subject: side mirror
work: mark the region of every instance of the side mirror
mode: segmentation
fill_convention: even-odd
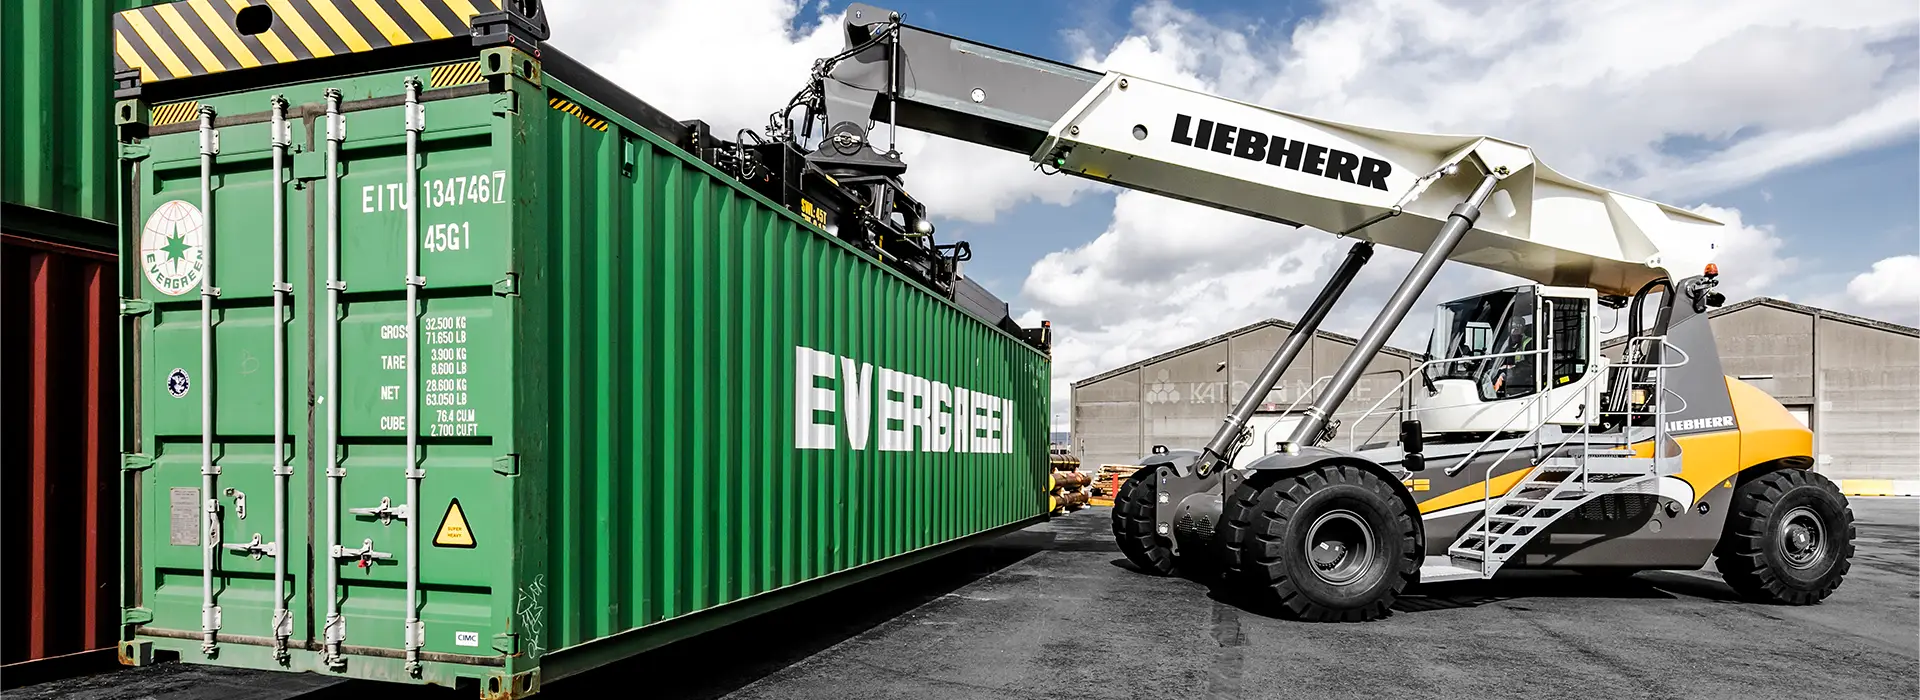
[[[1409,419],[1401,421],[1400,432],[1400,439],[1405,455],[1403,464],[1410,471],[1423,471],[1425,467],[1423,454],[1424,438],[1421,423],[1418,419]]]

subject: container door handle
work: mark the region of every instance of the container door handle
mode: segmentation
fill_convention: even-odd
[[[263,543],[260,533],[254,533],[250,542],[241,544],[227,543],[221,545],[226,549],[248,555],[258,561],[262,556],[277,557],[277,543]]]
[[[340,545],[334,545],[330,555],[337,560],[355,560],[360,568],[371,568],[376,560],[389,560],[394,557],[391,553],[375,551],[370,537],[363,541],[361,548],[349,550]]]
[[[376,518],[382,521],[383,526],[389,524],[396,519],[403,521],[409,521],[409,510],[407,505],[392,506],[390,497],[382,497],[380,505],[376,507],[366,508],[350,508],[350,512],[356,515]]]

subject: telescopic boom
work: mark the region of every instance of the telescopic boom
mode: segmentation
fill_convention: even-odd
[[[1112,71],[1100,73],[904,24],[897,12],[854,3],[843,15],[847,49],[816,65],[814,82],[804,94],[808,126],[824,118],[826,136],[809,159],[847,172],[904,173],[890,132],[882,150],[871,125],[882,122],[1024,154],[1040,167],[1290,225],[1316,228],[1363,241],[1315,300],[1295,335],[1311,335],[1376,243],[1422,254],[1288,441],[1294,449],[1324,441],[1330,416],[1445,261],[1453,260],[1550,285],[1588,287],[1606,295],[1627,296],[1653,280],[1699,273],[1715,254],[1722,226],[1700,214],[1577,181],[1544,165],[1527,146],[1487,136],[1424,134],[1363,127],[1281,111]],[[1282,346],[1190,467],[1204,478],[1228,460],[1250,417],[1298,352],[1297,342]]]

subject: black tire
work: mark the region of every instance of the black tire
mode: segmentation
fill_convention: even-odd
[[[1127,558],[1143,571],[1157,575],[1168,575],[1174,571],[1174,561],[1168,541],[1156,533],[1155,510],[1157,468],[1142,468],[1129,477],[1122,485],[1115,499],[1112,520],[1113,531],[1120,548]]]
[[[1854,518],[1846,498],[1830,480],[1817,473],[1791,468],[1771,472],[1740,485],[1733,495],[1723,534],[1715,550],[1717,567],[1727,584],[1743,597],[1757,602],[1792,605],[1816,604],[1833,593],[1850,568],[1855,533]]]
[[[1248,575],[1246,561],[1248,556],[1246,544],[1252,537],[1253,521],[1264,486],[1273,481],[1256,474],[1250,479],[1241,482],[1224,497],[1221,514],[1212,543],[1213,559],[1221,570],[1222,578],[1236,592],[1249,587],[1264,585],[1265,581]]]
[[[1352,465],[1331,465],[1270,480],[1261,487],[1250,481],[1241,488],[1258,488],[1240,544],[1239,576],[1256,603],[1286,617],[1321,622],[1360,622],[1387,617],[1396,598],[1417,573],[1423,553],[1416,540],[1416,527],[1412,514],[1390,484],[1370,471]],[[1344,542],[1346,546],[1327,546],[1333,542]],[[1318,545],[1309,546],[1310,535]]]

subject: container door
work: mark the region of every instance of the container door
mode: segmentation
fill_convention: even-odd
[[[129,564],[139,599],[131,620],[151,616],[140,634],[174,641],[183,655],[283,664],[312,628],[304,586],[308,571],[306,425],[306,306],[295,290],[309,286],[305,268],[307,200],[292,184],[293,143],[305,133],[286,121],[284,105],[266,95],[229,101],[222,110],[251,116],[231,119],[193,103],[155,108],[182,115],[176,123],[158,126],[135,161],[123,247],[130,323],[127,400],[137,408],[129,416],[128,466],[135,470],[128,496],[143,545]]]
[[[194,113],[193,120],[153,126],[149,138],[127,152],[137,165],[129,185],[140,218],[127,226],[132,326],[128,465],[138,475],[128,498],[143,531],[130,568],[139,638],[193,661],[444,683],[523,667],[543,624],[541,582],[515,587],[519,514],[510,501],[521,467],[512,443],[516,285],[505,147],[516,121],[469,62],[463,71],[412,70],[209,98],[187,107],[160,105],[154,114]],[[199,108],[214,110],[206,129],[197,122]]]
[[[493,95],[446,97],[421,72],[361,78],[339,85],[341,95],[386,95],[361,101],[328,99],[344,124],[327,141],[339,164],[320,185],[323,200],[337,191],[337,220],[322,212],[315,266],[329,284],[318,315],[317,390],[322,398],[316,452],[326,466],[315,536],[328,556],[317,581],[324,659],[332,669],[352,664],[392,664],[409,678],[420,678],[427,663],[484,664],[512,652],[514,512],[509,499],[519,466],[511,445],[515,374],[510,296],[514,291],[508,168],[499,160],[511,113],[496,114]]]

